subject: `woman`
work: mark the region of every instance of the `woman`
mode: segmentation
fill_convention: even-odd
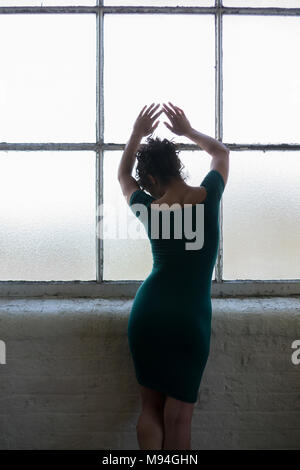
[[[119,165],[118,179],[127,202],[146,228],[151,245],[153,260],[152,271],[138,289],[131,310],[128,325],[128,338],[142,401],[142,410],[137,423],[137,438],[141,449],[190,449],[192,415],[202,376],[209,354],[211,330],[211,280],[216,259],[219,240],[219,204],[228,178],[229,164],[229,149],[222,143],[192,128],[182,109],[169,102],[169,106],[164,103],[162,109],[156,113],[158,107],[152,103],[147,109],[143,108],[135,121],[132,134],[126,146]],[[189,138],[212,156],[210,170],[199,186],[194,187],[187,184],[181,174],[182,165],[177,154],[176,145],[170,141],[148,138],[148,143],[139,146],[141,138],[154,131],[160,121],[154,122],[163,111],[170,120],[172,128],[167,122],[163,123],[177,135],[183,135]],[[204,242],[199,249],[186,249],[185,231],[181,238],[174,238],[174,219],[179,212],[192,211],[194,228],[197,210],[200,205],[205,208],[202,226],[204,234]],[[157,238],[151,237],[154,213],[158,210],[160,218],[165,210],[158,207],[163,203],[168,207],[177,202],[177,209],[169,211],[170,237],[163,238],[161,229]],[[131,175],[136,157],[138,161],[136,170],[137,180]]]

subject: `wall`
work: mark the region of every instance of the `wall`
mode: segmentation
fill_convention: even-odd
[[[127,325],[132,299],[2,299],[0,301],[0,339],[6,343],[6,364],[0,365],[0,449],[138,449],[135,428],[140,409],[140,398],[127,341]],[[260,298],[212,299],[213,309],[211,351],[201,384],[192,424],[192,449],[300,449],[300,365],[291,363],[292,341],[300,338],[300,296],[287,298],[279,297]]]

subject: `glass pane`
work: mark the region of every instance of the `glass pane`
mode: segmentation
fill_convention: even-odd
[[[0,0],[0,6],[36,6],[40,7],[45,6],[74,6],[83,5],[81,6],[87,5],[91,6],[92,5],[96,5],[96,0],[25,0]]]
[[[111,6],[121,5],[128,6],[186,6],[214,6],[215,2],[214,0],[104,0],[104,5]]]
[[[104,183],[103,187],[104,191],[104,212],[103,223],[104,231],[103,235],[104,241],[103,280],[137,280],[144,279],[151,270],[152,264],[152,258],[150,244],[144,230],[139,239],[130,237],[130,226],[135,227],[137,223],[136,218],[130,209],[122,193],[117,177],[117,171],[122,152],[118,151],[111,152],[107,151],[104,154]]]
[[[131,236],[141,224],[131,211],[123,195],[118,181],[116,176],[118,167],[122,153],[121,151],[106,151],[104,161],[104,237],[104,280],[141,280],[145,279],[152,269],[152,257],[150,243],[143,228],[140,238]],[[181,151],[180,157],[185,167],[184,173],[186,177],[186,183],[193,185],[199,185],[208,171],[211,158],[206,153],[199,151]],[[132,174],[135,175],[136,163]],[[119,234],[123,231],[122,238]],[[215,270],[212,277],[215,278]]]
[[[230,6],[235,7],[233,6],[244,7],[276,7],[295,8],[300,7],[300,0],[223,0],[223,5],[226,6]]]
[[[300,224],[299,220],[300,206],[300,194],[299,190],[300,172],[300,152],[275,151],[269,152],[230,152],[230,173],[223,197],[224,229],[224,279],[300,279]]]
[[[224,101],[223,105],[224,113],[224,142],[257,143],[276,143],[285,142],[296,143],[300,142],[298,119],[298,112],[300,104],[300,90],[299,86],[300,62],[294,59],[298,56],[298,45],[300,41],[300,17],[232,16],[224,15],[224,40],[223,45],[224,67]]]
[[[192,126],[210,135],[214,135],[214,115],[215,109],[214,86],[215,81],[214,56],[214,15],[143,15],[116,15],[104,16],[104,44],[105,134],[105,142],[126,142],[139,113],[146,104],[166,102],[170,101],[183,109]],[[170,122],[163,112],[154,135],[171,139],[174,135],[162,122]],[[186,143],[190,140],[182,136],[175,136],[176,140]]]
[[[95,141],[96,89],[95,17],[91,15],[69,15],[18,14],[14,15],[0,15],[0,43],[7,45],[1,48],[0,56],[1,64],[0,91],[0,141],[13,142],[72,142]]]
[[[50,281],[55,280],[95,280],[96,267],[95,262],[95,156],[94,152],[49,152],[11,152],[0,152],[0,236],[0,280]]]

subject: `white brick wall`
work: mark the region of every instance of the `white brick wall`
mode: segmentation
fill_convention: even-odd
[[[0,366],[0,449],[138,449],[135,426],[140,409],[140,399],[127,340],[127,323],[132,300],[116,299],[8,299],[0,298],[0,339],[6,342],[6,364]],[[300,296],[287,298],[276,297],[240,299],[213,299],[213,314],[211,351],[201,384],[192,424],[192,449],[300,449],[300,367],[291,362],[291,343],[300,337]]]

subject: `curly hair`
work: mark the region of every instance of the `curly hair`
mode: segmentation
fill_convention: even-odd
[[[180,177],[185,178],[181,171],[185,168],[178,155],[179,151],[176,143],[173,142],[165,138],[162,141],[159,137],[153,138],[148,136],[146,144],[141,144],[136,154],[137,161],[136,172],[136,179],[142,189],[146,189],[149,184],[148,173],[157,178],[163,184],[167,184],[173,177]]]

